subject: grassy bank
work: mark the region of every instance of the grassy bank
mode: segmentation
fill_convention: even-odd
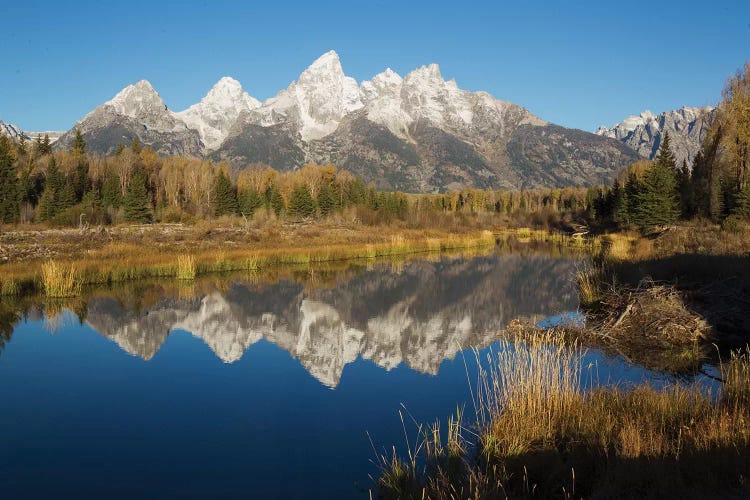
[[[378,498],[421,499],[445,499],[617,497],[622,498],[698,498],[749,494],[747,478],[750,473],[750,358],[748,353],[734,356],[721,370],[725,381],[719,394],[710,395],[696,387],[675,386],[659,391],[646,386],[624,389],[595,386],[584,391],[582,380],[582,352],[559,333],[526,334],[481,363],[479,380],[473,392],[477,418],[468,423],[461,414],[449,419],[447,435],[437,425],[419,429],[420,438],[405,455],[387,453],[377,457],[382,471],[377,481]]]
[[[255,271],[284,266],[300,266],[360,259],[384,259],[419,254],[437,254],[494,246],[500,239],[553,244],[578,249],[591,249],[599,243],[596,239],[587,240],[547,232],[524,229],[493,232],[488,230],[411,230],[388,227],[372,228],[318,224],[301,224],[269,227],[259,234],[238,226],[220,225],[203,228],[191,228],[178,225],[130,226],[88,234],[73,230],[5,233],[1,240],[15,257],[0,266],[0,294],[8,296],[44,293],[51,297],[64,297],[78,294],[83,286],[109,284],[156,278],[194,279],[198,276],[219,272]],[[27,259],[18,259],[18,255],[28,255]]]

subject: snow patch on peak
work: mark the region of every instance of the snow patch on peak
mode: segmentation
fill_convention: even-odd
[[[300,75],[299,79],[276,96],[268,100],[258,109],[254,119],[262,125],[267,126],[295,120],[303,141],[319,139],[335,131],[343,117],[363,107],[362,95],[356,81],[344,74],[338,55],[335,51],[329,51],[320,57]]]
[[[167,106],[148,80],[142,80],[124,88],[113,98],[84,117],[83,121],[101,111],[111,110],[120,115],[134,119],[148,128],[161,131],[181,131],[186,129],[186,126]]]
[[[260,106],[260,102],[245,92],[240,82],[231,77],[225,76],[220,79],[198,103],[176,114],[190,128],[197,130],[204,144],[209,151],[218,148],[226,138],[230,130],[242,112],[251,110]]]
[[[336,68],[341,69],[340,59],[338,54],[335,50],[331,50],[319,56],[307,69],[306,72],[310,71],[321,70],[326,70],[332,68]]]
[[[112,99],[104,104],[111,106],[120,114],[134,118],[138,118],[144,111],[152,111],[154,108],[167,109],[163,101],[148,80],[141,80],[136,83],[129,85],[122,90]]]

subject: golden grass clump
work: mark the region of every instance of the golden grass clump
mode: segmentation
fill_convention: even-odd
[[[476,411],[476,424],[469,426],[454,418],[450,422],[449,445],[443,446],[435,426],[425,429],[418,427],[422,441],[409,447],[409,460],[402,460],[397,454],[377,456],[382,471],[376,489],[379,498],[436,498],[440,499],[558,497],[642,497],[644,491],[652,498],[674,497],[743,496],[750,493],[746,478],[750,470],[750,353],[735,356],[723,370],[724,390],[714,396],[705,388],[675,384],[659,391],[647,385],[624,388],[600,386],[595,378],[589,385],[582,382],[584,352],[558,332],[531,332],[510,343],[501,343],[500,351],[478,360],[479,374],[471,397]]]
[[[581,268],[576,271],[576,284],[580,302],[584,305],[590,305],[598,303],[601,298],[601,271],[594,267],[588,267],[586,268]]]
[[[80,295],[82,287],[82,283],[77,276],[75,264],[70,264],[66,265],[50,259],[41,266],[41,278],[45,295],[49,297],[61,298],[68,297],[72,297]]]
[[[195,280],[197,273],[197,265],[195,256],[187,254],[177,256],[176,273],[176,278],[182,280]]]
[[[18,281],[11,275],[10,275],[3,278],[0,282],[0,296],[15,296],[20,294],[20,285]]]

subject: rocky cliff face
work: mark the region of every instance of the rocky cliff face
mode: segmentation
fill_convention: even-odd
[[[460,346],[484,346],[496,340],[499,333],[512,319],[545,316],[576,309],[577,301],[571,282],[576,261],[543,257],[493,256],[468,260],[418,261],[407,264],[396,274],[384,266],[365,271],[332,287],[310,289],[291,281],[266,284],[235,283],[224,293],[215,292],[193,299],[166,298],[147,308],[129,309],[113,298],[94,298],[88,302],[86,321],[97,331],[113,340],[126,351],[150,360],[173,330],[185,330],[200,338],[226,363],[236,362],[257,341],[264,339],[289,352],[320,382],[333,388],[338,384],[345,365],[361,356],[388,370],[403,363],[420,372],[436,374],[442,362],[455,356]]]
[[[651,111],[646,111],[638,115],[631,116],[610,128],[601,127],[596,131],[597,135],[616,139],[627,145],[644,158],[655,159],[664,133],[668,131],[671,141],[672,149],[679,165],[684,159],[690,166],[701,146],[714,117],[716,108],[712,107],[684,107],[677,110],[668,111],[655,115]]]

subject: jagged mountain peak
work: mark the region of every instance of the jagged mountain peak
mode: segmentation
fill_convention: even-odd
[[[662,133],[668,132],[672,141],[672,149],[679,164],[684,160],[690,164],[700,148],[704,138],[713,119],[715,108],[710,106],[700,107],[684,106],[678,109],[666,111],[656,114],[648,110],[636,115],[629,116],[622,121],[608,128],[601,125],[594,134],[619,140],[633,149],[644,158],[654,159],[661,143]]]
[[[122,90],[112,99],[104,104],[113,107],[118,113],[135,118],[137,118],[145,111],[151,111],[156,108],[166,110],[168,109],[160,96],[148,80],[141,80],[133,84],[129,85]]]
[[[302,140],[307,141],[319,139],[328,135],[336,129],[343,117],[363,107],[362,96],[356,80],[345,75],[337,53],[330,50],[318,58],[300,75],[297,81],[291,83],[288,88],[264,102],[262,106],[249,116],[249,122],[266,126],[290,123],[298,130]]]
[[[187,109],[176,114],[188,127],[199,132],[201,139],[208,150],[214,150],[225,140],[229,132],[242,113],[260,107],[260,102],[245,92],[240,82],[228,75],[220,79],[198,103],[193,105]]]
[[[330,50],[317,58],[302,74],[320,72],[328,72],[332,71],[343,74],[343,70],[338,53],[334,50]]]

